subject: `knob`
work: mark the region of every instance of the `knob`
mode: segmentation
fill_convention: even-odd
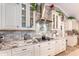
[[[38,45],[39,47],[41,46],[39,45]]]

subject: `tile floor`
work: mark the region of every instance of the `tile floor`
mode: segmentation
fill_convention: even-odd
[[[61,54],[55,55],[58,56],[79,56],[79,45],[78,45],[74,47],[67,47],[66,51],[59,53]]]

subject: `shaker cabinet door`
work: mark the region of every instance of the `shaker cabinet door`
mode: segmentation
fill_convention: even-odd
[[[2,11],[1,6],[1,2],[0,5],[0,30],[1,28],[1,24],[2,16],[1,13],[2,15],[1,9]]]
[[[8,29],[8,28],[11,29],[15,29],[16,27],[16,4],[15,3],[11,4],[13,3],[9,3],[5,4],[5,28]]]
[[[34,46],[34,55],[36,56],[40,56],[40,46],[41,45],[37,44],[35,45]]]

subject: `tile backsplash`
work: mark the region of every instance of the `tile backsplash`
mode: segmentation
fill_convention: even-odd
[[[52,37],[54,33],[55,34],[54,32],[56,31],[49,31],[45,33],[33,31],[12,31],[8,30],[10,31],[0,31],[1,34],[3,34],[5,42],[6,41],[19,40],[23,40],[24,38],[24,34],[26,34],[26,33],[31,35],[31,37],[40,37],[44,34],[50,37],[52,34]],[[59,33],[59,35],[60,35],[60,34]]]
[[[35,33],[34,31],[0,31],[1,35],[2,33],[4,37],[4,40],[9,41],[16,40],[20,40],[24,39],[24,34],[26,34],[26,33],[31,35]]]

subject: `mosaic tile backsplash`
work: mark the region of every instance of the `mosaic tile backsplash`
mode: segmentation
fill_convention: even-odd
[[[40,32],[32,31],[12,31],[8,30],[10,31],[0,31],[0,34],[3,34],[5,42],[6,41],[19,40],[24,40],[24,35],[27,34],[28,34],[32,37],[42,37],[42,35],[46,35],[50,37],[51,35],[55,34],[56,31],[51,31],[53,32],[49,31],[44,33]]]
[[[20,40],[24,39],[24,34],[27,34],[25,33],[32,35],[33,33],[33,36],[35,32],[33,31],[0,31],[1,35],[2,33],[4,37],[4,40],[9,41],[16,40]]]

